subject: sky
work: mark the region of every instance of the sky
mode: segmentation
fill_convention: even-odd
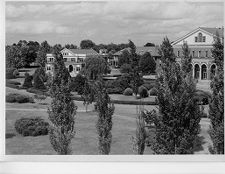
[[[79,45],[81,40],[89,39],[97,44],[122,43],[127,43],[130,38],[137,46],[142,46],[148,42],[160,44],[166,35],[170,41],[175,40],[193,30],[199,27],[220,27],[224,26],[223,21],[224,11],[223,13],[224,6],[223,2],[177,2],[169,1],[165,2],[149,1],[96,1],[97,2],[89,1],[63,1],[33,1],[15,2],[6,2],[5,11],[6,19],[5,24],[6,30],[6,44],[16,43],[20,40],[35,41],[41,42],[46,40],[52,45],[58,43],[63,45],[67,43],[71,44]]]

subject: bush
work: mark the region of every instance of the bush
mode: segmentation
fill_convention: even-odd
[[[22,87],[23,88],[25,89],[30,88],[33,86],[32,83],[33,77],[31,76],[27,73],[25,73],[25,78],[24,83]]]
[[[13,76],[16,77],[18,77],[20,74],[18,70],[16,68],[13,72]]]
[[[130,73],[132,70],[132,68],[130,64],[124,63],[126,64],[123,64],[120,68],[120,72],[123,73]]]
[[[7,95],[6,96],[6,102],[13,103],[17,102],[18,103],[34,103],[34,99],[32,97],[20,94],[15,93],[11,93]]]
[[[139,87],[138,89],[138,93],[142,99],[143,98],[149,97],[148,96],[148,91],[143,85]]]
[[[211,94],[208,93],[203,91],[197,90],[199,91],[196,91],[194,98],[196,101],[197,99],[198,104],[206,105],[209,104],[209,101],[211,97]]]
[[[116,88],[108,88],[107,90],[108,94],[123,94],[124,89],[123,91],[123,89],[119,87],[114,87]]]
[[[12,79],[16,78],[14,75],[14,71],[17,69],[14,68],[7,68],[6,71],[6,79]]]
[[[155,83],[144,83],[143,86],[146,87],[147,90],[149,90],[153,88],[154,86],[155,88]]]
[[[43,82],[47,82],[48,77],[45,71],[45,68],[44,67],[40,67],[36,69],[33,75],[33,78],[37,75],[40,77]]]
[[[48,133],[49,123],[46,122],[42,119],[38,117],[34,118],[22,118],[16,121],[15,124],[15,128],[18,133],[24,136],[32,136],[47,135]]]
[[[129,96],[133,95],[133,90],[130,88],[126,88],[124,91],[123,95]]]
[[[33,88],[29,88],[25,91],[39,95],[44,95],[49,96],[49,92],[48,94],[47,90],[42,90]]]
[[[19,85],[21,84],[18,82],[7,80],[6,81],[6,87],[8,87],[17,89],[19,88],[18,84]]]
[[[149,91],[150,96],[157,96],[157,90],[154,86],[150,91],[150,93]]]

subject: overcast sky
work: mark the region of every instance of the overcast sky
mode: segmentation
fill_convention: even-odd
[[[172,41],[195,29],[200,26],[203,27],[219,27],[223,26],[223,2],[212,3],[208,2],[191,3],[183,2],[150,2],[152,1],[134,2],[84,2],[40,2],[6,2],[6,43],[11,44],[20,40],[31,40],[41,42],[46,40],[51,44],[59,43],[63,45],[66,43],[72,43],[79,46],[80,41],[84,39],[90,39],[97,44],[103,43],[107,44],[112,42],[115,43],[127,43],[130,38],[137,46],[141,46],[148,42],[152,42],[159,45],[162,41],[163,37],[167,36]]]

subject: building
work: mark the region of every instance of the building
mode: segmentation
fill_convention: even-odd
[[[187,43],[190,50],[190,53],[192,57],[192,71],[193,77],[199,81],[203,81],[210,80],[215,73],[216,69],[216,66],[212,57],[212,52],[213,44],[215,40],[215,38],[219,37],[223,43],[223,39],[224,29],[222,28],[213,28],[199,27],[180,38],[171,43],[172,44],[176,58],[178,63],[181,64],[182,50],[182,46],[185,41]]]
[[[158,46],[154,46],[150,47],[136,47],[136,54],[141,55],[146,54],[144,53],[149,52],[151,55],[155,60],[159,58],[158,50]],[[113,55],[112,59],[109,59],[108,61],[109,65],[111,65],[113,67],[117,68],[118,66],[119,57],[122,55],[123,51],[127,50],[130,51],[130,48],[127,48],[123,49],[113,54]]]
[[[60,51],[63,56],[63,57],[65,64],[66,67],[70,73],[71,77],[75,77],[81,70],[83,66],[84,68],[84,60],[87,58],[96,57],[100,55],[94,50],[92,49],[70,49],[64,48],[64,49]],[[54,58],[53,54],[47,54],[46,57],[47,57],[46,70],[47,73],[51,73],[52,74],[54,70]]]

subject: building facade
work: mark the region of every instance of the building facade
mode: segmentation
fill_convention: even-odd
[[[215,38],[219,37],[223,43],[223,33],[224,29],[222,28],[211,28],[199,27],[182,37],[172,42],[172,44],[176,58],[178,63],[181,64],[182,50],[183,43],[186,42],[188,45],[192,59],[192,71],[193,77],[199,81],[210,80],[213,76],[214,75],[216,70],[216,66],[212,57],[212,52],[213,44],[215,40]]]
[[[75,77],[81,70],[83,66],[84,68],[84,60],[87,58],[96,57],[100,55],[94,50],[92,49],[71,49],[63,48],[65,49],[61,50],[61,53],[63,56],[64,61],[65,65],[69,72],[72,78],[73,77]],[[53,74],[54,70],[54,63],[55,59],[53,55],[54,54],[48,54],[46,55],[47,59],[46,68],[46,72],[49,73]]]

